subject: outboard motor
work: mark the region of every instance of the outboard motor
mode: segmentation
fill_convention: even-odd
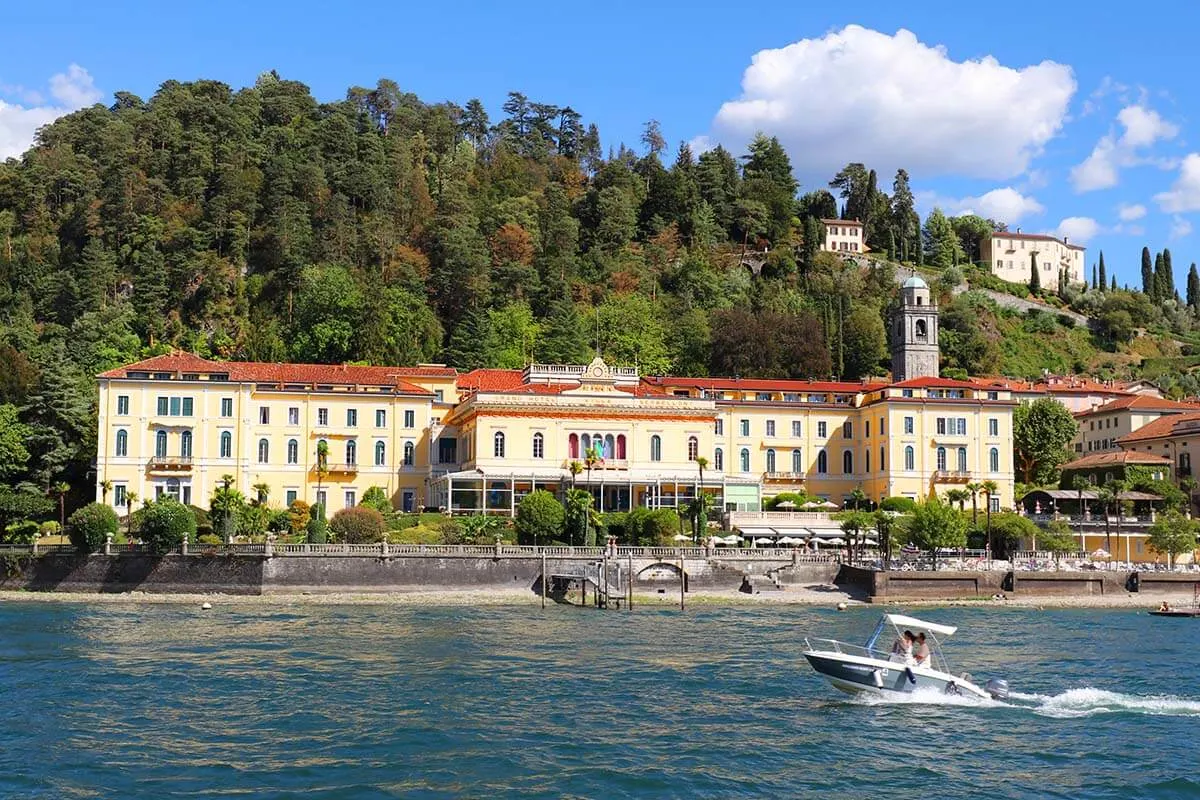
[[[988,680],[983,688],[994,700],[1006,700],[1009,695],[1009,686],[1006,680],[997,678],[993,678]]]

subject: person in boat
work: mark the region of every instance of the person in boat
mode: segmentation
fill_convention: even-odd
[[[913,653],[913,649],[915,638],[914,634],[910,630],[905,630],[902,635],[897,638],[893,644],[891,651],[891,660],[910,665],[914,664]]]
[[[924,632],[917,633],[914,657],[916,665],[922,666],[927,668],[931,666],[931,651]]]
[[[1167,601],[1163,599],[1158,610],[1161,612],[1170,612],[1170,607]]]

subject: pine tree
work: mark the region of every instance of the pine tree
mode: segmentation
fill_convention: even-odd
[[[1200,313],[1200,274],[1198,274],[1196,265],[1194,262],[1190,265],[1187,281],[1186,291],[1187,297],[1187,304],[1195,313]]]
[[[1154,273],[1150,253],[1148,247],[1143,247],[1141,258],[1141,267],[1142,289],[1143,293],[1152,299],[1154,298]]]
[[[541,362],[556,364],[566,364],[583,363],[588,360],[590,350],[583,320],[578,313],[574,303],[567,299],[561,299],[553,302],[542,332],[540,352],[534,355]]]
[[[1031,270],[1029,284],[1029,289],[1032,294],[1036,295],[1040,293],[1041,287],[1040,277],[1038,268],[1037,257],[1037,252],[1031,253]]]
[[[1106,288],[1106,270],[1103,252],[1101,251],[1099,255],[1099,277],[1098,288],[1103,292]]]

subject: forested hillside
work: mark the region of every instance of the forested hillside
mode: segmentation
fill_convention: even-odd
[[[1182,307],[1168,317],[1139,292],[1091,291],[1055,302],[1097,304],[1092,313],[1126,313],[1097,330],[1070,332],[1074,355],[1012,353],[1012,341],[1035,341],[1045,350],[1054,316],[1029,323],[972,292],[950,299],[993,221],[933,213],[922,227],[903,169],[884,184],[865,164],[849,164],[824,187],[798,187],[787,154],[777,141],[760,135],[744,153],[669,148],[652,120],[635,148],[607,140],[579,111],[512,94],[494,120],[480,102],[429,104],[383,80],[374,89],[352,88],[340,102],[319,103],[305,85],[270,74],[241,91],[213,81],[165,82],[150,100],[118,92],[112,106],[86,108],[47,126],[23,158],[0,164],[0,484],[0,522],[35,514],[4,509],[25,486],[43,500],[68,486],[87,495],[94,447],[94,375],[106,368],[176,346],[217,358],[409,364],[438,359],[462,368],[585,360],[598,345],[608,360],[654,373],[854,378],[886,370],[885,318],[895,290],[895,260],[922,265],[942,283],[944,366],[977,373],[1015,365],[1025,374],[1049,366],[1088,369],[1098,353],[1124,351],[1134,320],[1163,328],[1162,342],[1191,327],[1195,312]],[[822,217],[862,219],[874,258],[853,264],[818,252]],[[1148,354],[1161,358],[1185,357],[1175,344]]]

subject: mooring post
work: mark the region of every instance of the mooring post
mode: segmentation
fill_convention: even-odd
[[[681,611],[685,611],[685,564],[683,551],[681,547],[679,568],[680,570],[680,605]]]
[[[609,604],[610,595],[608,580],[608,551],[607,546],[603,552],[601,568],[600,581],[604,589],[604,599],[601,607],[607,609]]]
[[[546,598],[547,590],[546,586],[547,578],[547,559],[545,550],[543,549],[541,554],[542,558],[541,589],[541,605],[542,609],[545,609],[546,603]]]
[[[628,557],[628,610],[632,612],[633,604],[633,581],[634,577],[633,566],[633,556],[631,552]]]

